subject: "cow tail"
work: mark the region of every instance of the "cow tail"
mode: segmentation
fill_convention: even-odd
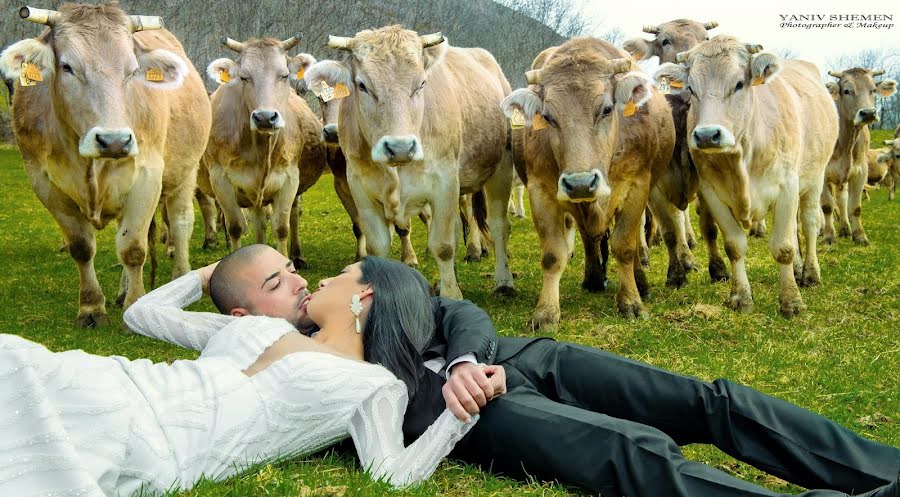
[[[473,214],[478,228],[482,235],[483,244],[492,249],[494,243],[488,226],[487,219],[488,214],[487,207],[486,197],[483,189],[473,193],[472,198],[472,204]]]
[[[468,245],[468,238],[470,227],[468,216],[464,208],[462,203],[460,203],[459,208],[459,217],[462,231],[463,239],[463,245]]]
[[[156,242],[157,244],[157,227],[155,218],[155,214],[151,219],[151,221],[148,232],[148,242],[147,244],[150,257],[150,287],[152,290],[155,286],[156,273],[158,264],[157,257]]]
[[[525,159],[525,145],[524,141],[525,129],[510,129],[510,146],[513,158],[513,162],[516,172],[524,185],[527,185],[527,173]]]

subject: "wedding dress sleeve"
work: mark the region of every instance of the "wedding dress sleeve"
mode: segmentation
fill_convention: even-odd
[[[403,444],[402,423],[407,404],[407,389],[403,382],[396,380],[380,387],[362,402],[351,417],[349,431],[355,445],[363,468],[367,469],[374,480],[383,479],[398,487],[411,485],[425,480],[431,476],[442,459],[448,455],[456,444],[474,425],[478,417],[474,416],[470,422],[464,423],[456,418],[449,410],[445,410],[427,430],[407,448]]]
[[[136,333],[184,347],[200,351],[205,347],[210,337],[232,321],[239,318],[215,313],[186,311],[182,309],[202,297],[202,284],[197,270],[188,273],[150,292],[139,299],[125,311],[123,318],[129,329]]]

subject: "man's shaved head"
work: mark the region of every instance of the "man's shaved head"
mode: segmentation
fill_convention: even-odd
[[[253,265],[259,255],[272,248],[261,243],[242,247],[223,258],[212,273],[208,286],[211,299],[220,313],[229,314],[234,308],[245,308],[253,312],[253,307],[247,295],[247,288],[252,282],[248,282],[244,270]]]

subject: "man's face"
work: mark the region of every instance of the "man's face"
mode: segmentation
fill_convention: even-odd
[[[301,304],[309,293],[307,281],[297,273],[291,261],[274,249],[268,248],[256,257],[255,261],[242,271],[243,281],[246,288],[244,292],[250,307],[238,315],[248,314],[261,315],[286,319],[301,330],[308,327],[310,321],[305,309]]]

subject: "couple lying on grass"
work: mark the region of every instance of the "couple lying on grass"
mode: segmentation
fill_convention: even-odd
[[[124,321],[134,332],[200,351],[199,359],[163,363],[92,355],[76,350],[55,353],[15,335],[0,336],[0,496],[55,495],[110,496],[191,488],[201,477],[223,479],[251,465],[309,453],[352,437],[363,469],[373,477],[401,487],[427,479],[446,455],[511,475],[529,475],[575,484],[605,496],[772,496],[777,494],[703,464],[683,459],[678,445],[704,442],[787,481],[812,489],[800,495],[815,497],[855,495],[897,497],[900,450],[862,437],[817,414],[726,380],[701,381],[589,347],[542,338],[498,338],[487,315],[471,303],[432,297],[429,283],[415,270],[396,262],[370,256],[321,282],[313,293],[288,259],[267,245],[250,245],[217,263],[194,271],[147,294],[126,311]],[[183,311],[183,307],[199,299],[206,290],[222,314]]]

